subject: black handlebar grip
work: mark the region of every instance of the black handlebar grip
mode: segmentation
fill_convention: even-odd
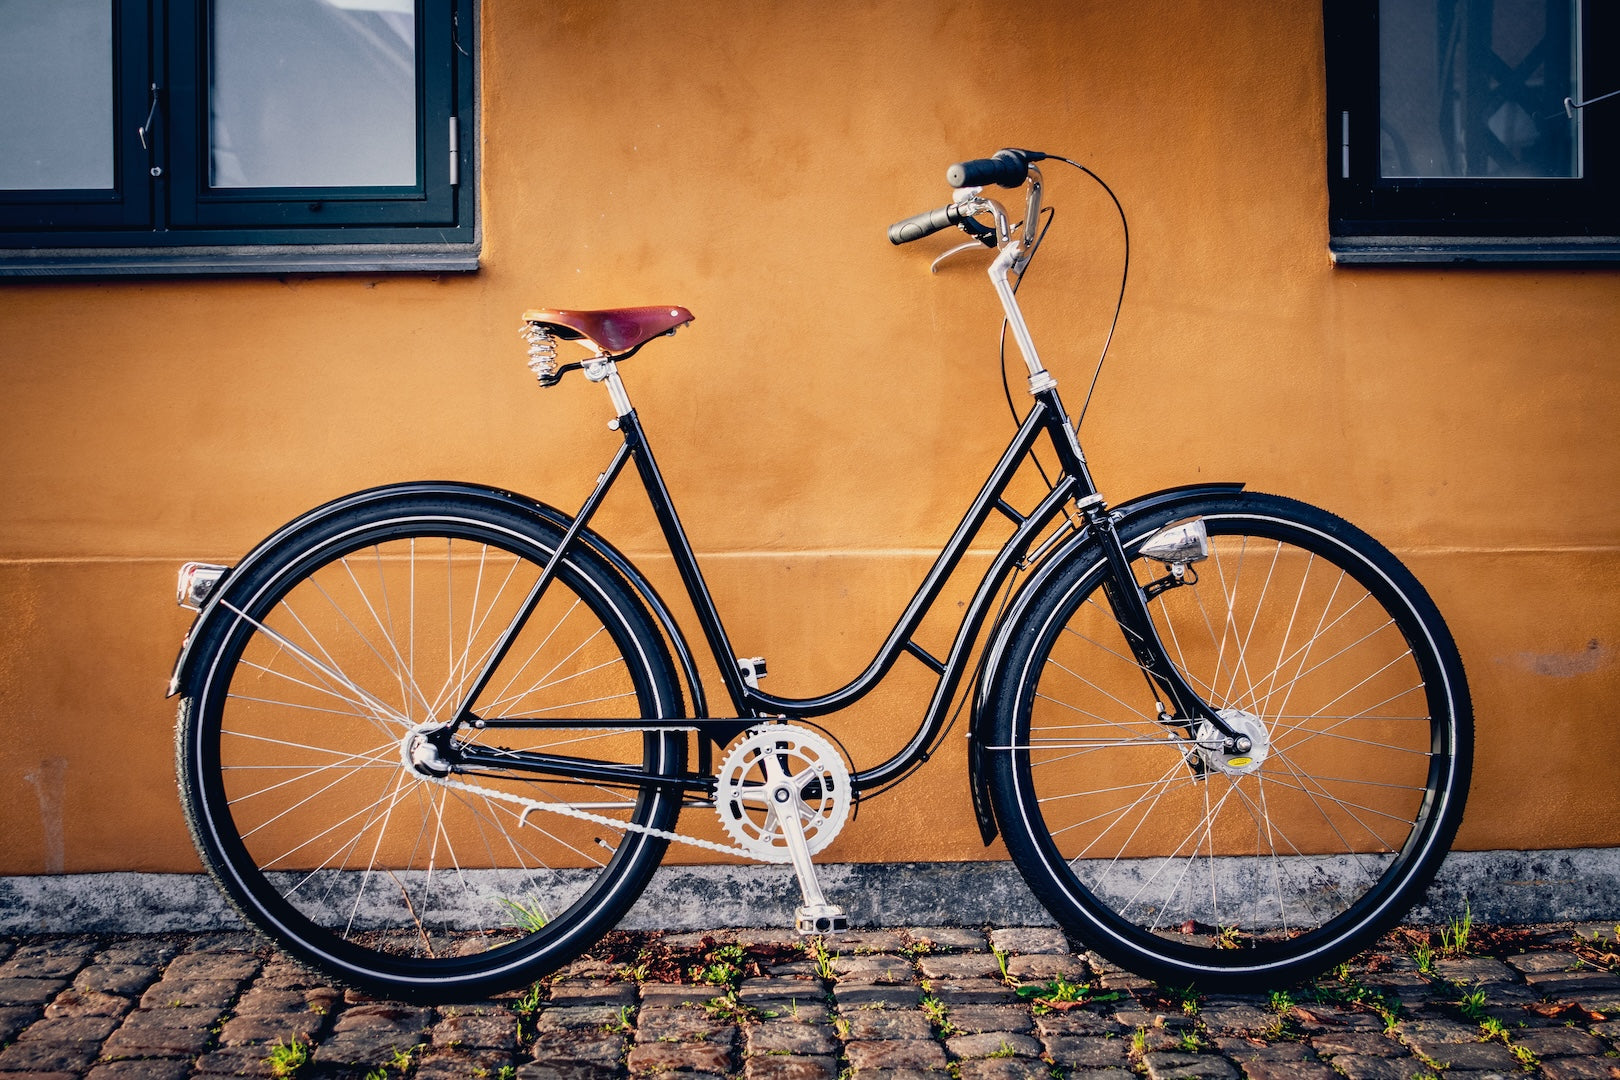
[[[1027,177],[1029,164],[1036,157],[1014,149],[1002,149],[990,158],[969,160],[951,165],[946,172],[947,183],[954,188],[983,186],[993,184],[1009,188],[1021,186]]]
[[[962,215],[959,207],[954,203],[945,207],[911,216],[889,227],[888,238],[892,244],[898,245],[916,240],[956,224],[962,220]]]

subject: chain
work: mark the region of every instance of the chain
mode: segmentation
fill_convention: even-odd
[[[725,854],[740,855],[753,859],[754,855],[745,848],[735,845],[725,845],[632,822],[621,821],[563,804],[546,803],[501,791],[446,778],[438,778],[437,783],[448,788],[466,792],[486,798],[493,798],[525,808],[524,815],[520,816],[520,824],[529,811],[538,810],[607,826],[622,831],[635,831],[659,838]]]

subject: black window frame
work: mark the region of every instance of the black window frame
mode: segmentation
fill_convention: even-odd
[[[0,191],[0,277],[31,277],[347,271],[459,271],[476,269],[480,245],[473,150],[476,145],[476,0],[420,0],[417,9],[417,183],[398,187],[275,188],[208,188],[208,0],[113,0],[115,187],[110,191]]]
[[[1582,110],[1582,176],[1568,179],[1457,178],[1384,178],[1381,173],[1379,6],[1376,0],[1324,0],[1330,252],[1337,263],[1504,262],[1607,262],[1620,260],[1620,97]],[[1582,92],[1589,97],[1620,87],[1620,6],[1597,0],[1580,0]]]

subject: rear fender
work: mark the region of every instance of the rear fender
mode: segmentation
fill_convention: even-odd
[[[220,615],[222,601],[231,594],[233,582],[245,579],[244,573],[296,531],[364,504],[398,497],[442,494],[482,501],[501,508],[531,513],[565,531],[573,521],[571,515],[526,496],[483,485],[455,482],[426,481],[385,485],[344,496],[302,514],[256,545],[213,588],[184,639],[166,694],[173,697],[188,685],[196,660],[191,647],[205,636],[205,632]],[[597,534],[585,528],[576,539],[609,564],[634,587],[661,626],[684,673],[688,685],[694,716],[707,716],[706,703],[693,655],[671,612],[651,584],[619,551]]]
[[[988,772],[981,749],[989,721],[986,704],[998,680],[1010,638],[1022,621],[1023,614],[1045,583],[1056,573],[1074,559],[1083,557],[1092,542],[1092,531],[1086,527],[1042,561],[989,632],[969,726],[969,781],[974,811],[985,844],[991,844],[998,832],[989,797]],[[1161,490],[1128,501],[1110,511],[1117,518],[1121,532],[1129,531],[1131,522],[1213,496],[1234,494],[1244,489],[1242,482],[1187,485]]]

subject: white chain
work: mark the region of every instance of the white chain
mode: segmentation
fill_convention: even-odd
[[[725,854],[739,855],[752,859],[756,858],[748,849],[734,845],[729,846],[632,822],[621,821],[592,813],[564,804],[542,802],[505,792],[446,778],[436,778],[436,782],[443,786],[488,798],[494,798],[532,810],[538,810],[599,824],[623,831],[632,831]]]

